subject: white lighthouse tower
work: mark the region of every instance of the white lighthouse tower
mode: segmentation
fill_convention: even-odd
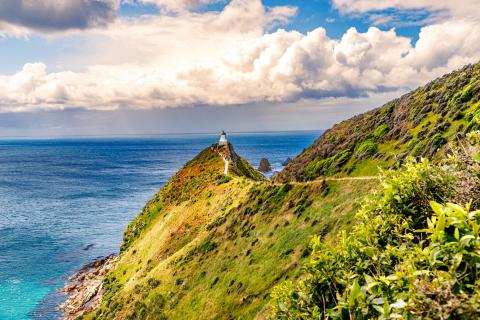
[[[219,141],[219,146],[224,146],[228,145],[228,142],[226,137],[226,133],[223,131],[222,130]]]

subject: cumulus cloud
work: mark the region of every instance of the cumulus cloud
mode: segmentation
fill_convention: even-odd
[[[17,35],[26,33],[30,30],[39,30],[47,32],[55,32],[73,29],[84,29],[93,27],[104,26],[113,21],[116,17],[119,5],[119,0],[20,0],[2,0],[0,3],[0,32]]]
[[[42,109],[62,109],[70,107],[107,110],[121,108],[160,108],[201,105],[235,105],[262,102],[288,102],[303,99],[326,99],[338,97],[359,97],[414,87],[462,65],[480,60],[480,24],[468,19],[442,22],[422,28],[417,42],[414,46],[408,38],[399,36],[394,29],[386,31],[373,27],[363,33],[351,27],[340,39],[331,39],[323,28],[318,28],[306,34],[280,29],[273,32],[266,32],[272,24],[284,22],[296,12],[292,7],[265,8],[259,0],[232,0],[222,12],[195,13],[185,12],[177,16],[152,16],[117,20],[107,29],[90,31],[90,36],[98,46],[94,48],[95,55],[81,72],[50,72],[44,63],[26,64],[23,69],[14,74],[0,76],[0,111],[26,111]]]

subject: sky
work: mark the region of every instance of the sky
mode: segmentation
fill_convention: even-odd
[[[437,77],[480,59],[480,0],[150,0],[0,0],[0,137],[56,137],[82,135],[118,135],[236,131],[317,130],[326,128],[351,116],[379,106]]]

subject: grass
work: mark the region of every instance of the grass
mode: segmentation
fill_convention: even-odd
[[[154,312],[170,319],[197,319],[264,318],[271,288],[282,280],[297,278],[308,249],[307,245],[313,234],[322,235],[326,241],[333,241],[338,231],[349,227],[353,218],[356,201],[375,187],[374,181],[336,181],[295,184],[274,185],[265,181],[257,181],[235,176],[221,184],[211,183],[208,179],[201,195],[179,203],[173,201],[160,206],[152,202],[147,209],[159,208],[159,212],[150,214],[149,224],[139,236],[124,250],[116,267],[109,276],[111,282],[101,309],[86,318],[92,319],[96,316],[103,318],[147,319]]]
[[[400,161],[410,156],[419,157],[428,157],[434,160],[440,158],[445,149],[446,143],[455,139],[458,134],[463,134],[477,128],[467,119],[478,107],[480,92],[480,62],[475,65],[470,65],[435,80],[422,87],[388,103],[381,107],[339,123],[327,131],[311,146],[289,164],[276,178],[276,182],[313,180],[318,177],[336,175],[340,176],[369,174],[376,173],[375,166],[377,159],[383,168],[389,168],[398,164],[392,155],[401,155]],[[409,144],[413,140],[419,144],[414,148]]]

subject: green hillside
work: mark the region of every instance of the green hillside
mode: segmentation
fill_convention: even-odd
[[[357,201],[374,187],[375,181],[326,181],[307,184],[291,184],[275,185],[267,181],[244,160],[234,153],[230,166],[231,176],[223,176],[222,152],[215,145],[204,150],[176,174],[171,180],[145,207],[126,230],[120,258],[115,268],[108,276],[105,283],[106,289],[100,309],[90,314],[86,318],[109,319],[241,319],[265,318],[272,288],[283,280],[296,278],[303,263],[309,255],[309,242],[312,235],[317,234],[327,241],[333,239],[339,230],[348,227],[353,219]]]
[[[284,282],[272,291],[272,319],[480,319],[480,131],[467,133],[467,138],[451,146],[450,155],[432,164],[426,158],[418,162],[410,159],[397,170],[382,171],[379,190],[366,197],[356,215],[354,229],[343,233],[335,243],[328,243],[315,236],[311,243],[312,252],[300,280]]]
[[[311,180],[320,176],[343,175],[357,176],[378,174],[378,167],[389,168],[405,159],[407,156],[436,158],[449,141],[464,137],[466,132],[479,127],[474,118],[479,117],[480,107],[480,62],[439,78],[416,90],[390,102],[379,108],[352,118],[334,126],[326,132],[311,146],[290,163],[276,178],[278,182]]]
[[[287,166],[273,181],[268,181],[233,150],[233,146],[212,145],[186,164],[152,199],[126,229],[119,259],[104,281],[104,291],[101,306],[84,317],[88,319],[296,319],[445,318],[450,310],[456,317],[476,318],[480,305],[479,281],[476,270],[480,264],[480,216],[477,211],[480,197],[479,158],[476,147],[480,136],[474,133],[480,122],[480,65],[469,66],[434,81],[382,107],[334,126]],[[439,306],[435,314],[428,312],[431,303]],[[224,159],[228,159],[229,175],[224,175]],[[378,167],[401,169],[384,171],[377,177]],[[433,159],[416,162],[413,158],[421,156]],[[445,205],[449,201],[459,205]]]

